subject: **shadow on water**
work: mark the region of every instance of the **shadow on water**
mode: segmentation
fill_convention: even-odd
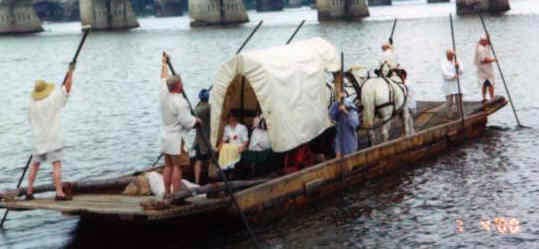
[[[107,222],[92,220],[81,219],[71,233],[71,240],[66,244],[64,248],[89,248],[93,249],[98,248],[223,248],[229,241],[230,236],[234,233],[238,236],[244,237],[240,224],[232,220],[213,222],[211,217],[198,217],[192,221],[179,223],[167,223],[135,224],[120,222]]]

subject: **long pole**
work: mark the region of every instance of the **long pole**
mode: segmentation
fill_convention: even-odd
[[[395,18],[393,22],[392,30],[388,39],[389,42],[392,46],[394,41],[393,40],[394,34],[397,24],[397,18]]]
[[[230,197],[233,204],[238,211],[241,219],[252,241],[256,248],[262,248],[259,243],[256,237],[249,224],[248,220],[246,216],[241,209],[233,193],[233,191],[229,184],[229,181],[221,167],[217,159],[212,154],[211,159],[212,163],[218,170],[220,176],[223,180],[225,184],[225,189],[228,196]],[[204,132],[199,131],[201,135],[202,141],[207,148],[212,148],[210,143]],[[182,91],[182,94],[188,104],[190,111],[193,115],[195,114],[194,110],[189,99],[185,93],[185,91]],[[171,63],[170,58],[168,58],[167,63],[169,67],[172,74],[177,75]],[[199,126],[197,129],[201,129]]]
[[[33,157],[34,156],[30,155],[25,166],[23,170],[23,172],[20,177],[17,184],[17,189],[19,188],[21,184],[28,169]],[[9,212],[9,209],[6,209],[3,216],[1,221],[0,224],[0,228],[3,228],[3,225],[6,219]]]
[[[461,121],[464,127],[464,117],[463,100],[463,96],[461,87],[460,76],[460,66],[458,63],[455,35],[454,31],[454,27],[452,14],[449,15],[451,32],[452,41],[452,45],[454,53],[454,65],[455,69],[458,88],[458,95],[457,99],[458,103],[457,102],[460,115]]]
[[[84,33],[82,38],[79,44],[75,54],[71,62],[71,64],[75,64],[88,35],[91,28],[90,26],[83,26],[83,29],[82,27]],[[17,189],[19,188],[30,165],[33,157],[34,156],[30,155],[19,179],[17,185]],[[6,219],[10,209],[6,209],[3,216],[1,221],[0,222],[0,228],[3,228],[3,225]],[[67,80],[69,73],[68,71],[65,76],[62,84],[65,84]]]
[[[513,113],[518,126],[520,127],[524,127],[521,123],[518,117],[516,109],[513,103],[511,95],[508,87],[502,70],[497,56],[494,47],[490,38],[490,35],[485,22],[482,15],[480,13],[479,16],[484,30],[490,44],[490,48],[495,59],[498,70],[504,86],[510,104],[512,108]]]
[[[286,45],[290,44],[295,37],[296,35],[302,27],[306,21],[304,20],[303,19],[297,28],[296,28],[294,32],[288,40],[287,39]]]
[[[244,41],[241,45],[236,52],[236,54],[239,54],[250,40],[253,36],[258,30],[263,23],[263,20],[260,20],[258,24],[256,26],[251,32],[249,35]]]

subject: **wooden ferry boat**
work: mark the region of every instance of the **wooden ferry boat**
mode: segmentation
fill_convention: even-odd
[[[469,142],[482,135],[486,127],[488,116],[505,106],[508,102],[502,96],[486,103],[476,102],[464,102],[465,117],[461,119],[452,114],[444,102],[419,102],[415,123],[416,133],[409,136],[402,136],[398,125],[401,121],[395,120],[390,141],[366,148],[339,159],[331,159],[289,174],[234,183],[236,190],[234,194],[242,211],[254,222],[265,222],[279,216],[286,215],[292,208],[300,208],[309,203],[353,184],[360,184],[370,179],[392,173],[424,159],[431,158],[445,151],[450,147]],[[179,222],[193,222],[198,224],[203,220],[220,221],[216,218],[230,219],[238,215],[238,211],[231,203],[230,197],[223,194],[222,182],[214,182],[196,189],[197,193],[214,192],[206,195],[195,195],[188,191],[185,195],[184,202],[177,204],[168,204],[158,208],[146,208],[145,203],[156,198],[152,196],[130,196],[122,194],[123,190],[137,176],[149,171],[161,171],[161,166],[117,178],[94,181],[79,181],[70,184],[74,200],[62,202],[55,202],[53,197],[44,198],[38,197],[34,200],[8,199],[8,192],[0,193],[0,207],[16,210],[26,210],[41,209],[58,211],[67,215],[77,215],[86,220],[102,222],[158,223]],[[251,52],[239,55],[221,68],[219,75],[226,74],[216,82],[210,100],[212,104],[212,144],[216,144],[222,128],[219,120],[231,110],[240,105],[248,109],[259,104],[268,122],[268,127],[279,127],[282,117],[278,106],[269,107],[272,103],[264,102],[264,92],[252,93],[263,89],[269,95],[279,89],[268,89],[270,83],[258,74],[268,74],[270,66],[275,64],[272,58],[290,58],[290,66],[301,62],[340,68],[332,62],[338,61],[336,50],[320,39],[294,44],[263,52]],[[299,82],[304,82],[299,69],[292,66],[284,68],[279,64],[280,72],[290,70],[291,76]],[[287,143],[274,143],[274,150],[289,150]],[[305,75],[316,81],[313,77],[315,69],[311,64],[301,66],[311,69]],[[54,191],[52,186],[37,186],[35,192]],[[295,95],[295,89],[289,85],[283,85],[288,94]],[[253,97],[244,101],[236,101],[235,96]],[[280,135],[278,130],[269,130],[270,137]],[[20,188],[13,194],[21,196],[25,190]],[[315,111],[310,111],[307,118],[316,116]],[[280,115],[271,117],[270,109]],[[294,97],[284,98],[289,102],[294,102]],[[307,85],[301,85],[301,89],[312,89]],[[320,56],[305,57],[320,52]],[[259,103],[253,102],[254,98],[260,98]],[[214,108],[217,104],[221,103],[222,108]],[[249,62],[251,66],[242,65],[243,62]],[[283,109],[291,107],[281,103]],[[298,141],[305,138],[299,135]],[[261,64],[256,64],[259,57]],[[306,112],[299,107],[299,112]]]

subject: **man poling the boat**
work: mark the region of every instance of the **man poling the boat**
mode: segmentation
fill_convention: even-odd
[[[444,81],[443,86],[442,84],[442,89],[446,97],[449,108],[455,106],[462,100],[462,96],[459,93],[457,77],[462,75],[463,71],[462,64],[459,59],[456,63],[455,60],[455,52],[451,49],[447,49],[445,56],[442,60],[441,65],[442,74]],[[456,68],[458,68],[458,74],[457,76]]]
[[[186,147],[187,133],[201,123],[201,120],[193,116],[186,100],[182,97],[183,85],[180,76],[176,75],[169,75],[168,68],[168,55],[163,53],[162,58],[161,81],[160,99],[162,120],[161,143],[161,151],[164,155],[165,159],[165,167],[163,171],[163,175],[165,188],[165,196],[169,196],[170,194],[178,191],[181,187],[182,171],[182,167],[190,165],[190,161],[187,148]]]
[[[62,180],[61,171],[63,155],[63,140],[61,126],[60,114],[63,108],[66,104],[70,93],[73,81],[73,73],[75,69],[75,63],[71,63],[64,84],[59,88],[52,83],[48,83],[42,80],[36,80],[34,88],[31,94],[31,98],[29,106],[29,120],[31,125],[33,138],[33,160],[28,179],[28,185],[25,199],[30,200],[34,199],[33,192],[33,188],[37,173],[42,163],[51,163],[53,167],[53,177],[56,194],[55,200],[60,201],[70,200],[72,198],[66,195],[62,188]]]
[[[482,86],[482,91],[483,103],[487,100],[486,98],[487,90],[491,101],[494,97],[495,79],[493,63],[497,60],[491,55],[490,48],[490,41],[489,36],[483,35],[480,39],[476,47],[475,56],[475,64],[477,68],[477,72],[479,81]]]

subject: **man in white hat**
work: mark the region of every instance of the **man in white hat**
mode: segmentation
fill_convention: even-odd
[[[482,85],[482,93],[483,101],[486,102],[486,94],[488,90],[491,101],[494,97],[495,78],[493,64],[497,60],[491,55],[490,48],[490,41],[487,36],[483,35],[480,39],[478,43],[476,48],[475,59],[475,64],[477,67],[477,71],[479,80]]]
[[[459,88],[457,78],[459,76],[460,77],[463,73],[462,62],[461,64],[460,60],[456,61],[455,60],[456,53],[451,49],[447,49],[445,56],[442,60],[441,64],[442,74],[444,81],[442,88],[446,96],[447,102],[448,107],[450,108],[455,105],[460,104],[462,97],[459,92]],[[457,74],[457,68],[458,70],[458,75]]]
[[[61,172],[63,153],[63,139],[61,129],[61,125],[60,114],[68,99],[72,84],[72,79],[75,65],[71,64],[64,83],[60,88],[54,85],[41,80],[36,81],[29,105],[29,120],[31,125],[33,138],[33,159],[28,179],[28,184],[26,198],[30,200],[33,199],[33,186],[39,168],[42,163],[51,163],[53,166],[53,177],[56,194],[56,201],[63,201],[68,200],[72,197],[66,196],[62,188]]]
[[[162,60],[160,100],[161,108],[162,123],[161,140],[161,151],[164,155],[165,159],[165,167],[163,171],[163,175],[165,187],[165,196],[169,196],[170,194],[178,191],[181,187],[182,171],[182,167],[190,165],[190,160],[186,144],[188,132],[202,122],[192,115],[187,102],[182,95],[183,88],[181,78],[176,75],[170,76],[168,72],[168,56],[163,52]]]

